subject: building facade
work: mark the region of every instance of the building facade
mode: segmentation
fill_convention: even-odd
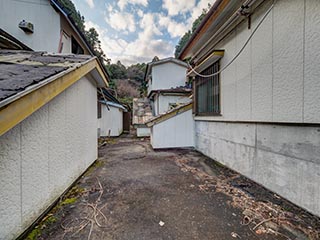
[[[189,58],[197,74],[193,72],[195,101],[194,115],[196,132],[195,137],[196,148],[201,152],[250,178],[291,201],[315,214],[320,215],[320,149],[320,81],[319,59],[320,45],[320,3],[315,0],[284,0],[272,1],[217,1],[181,54],[180,59]],[[221,51],[225,54],[216,54],[215,51]],[[199,73],[208,77],[196,75]],[[246,7],[241,5],[247,3]]]
[[[44,53],[11,51],[7,52],[0,51],[0,58],[3,63],[0,67],[2,78],[0,82],[0,217],[0,239],[15,239],[35,221],[97,158],[97,87],[107,86],[107,81],[96,59],[89,56],[61,55],[49,55]],[[59,67],[55,64],[59,61]]]

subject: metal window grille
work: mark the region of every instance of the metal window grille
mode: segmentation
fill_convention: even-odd
[[[206,77],[206,78],[198,76],[195,79],[195,95],[196,115],[220,115],[220,84],[219,75],[211,77]],[[218,61],[200,73],[203,75],[209,75],[219,71],[219,62]]]

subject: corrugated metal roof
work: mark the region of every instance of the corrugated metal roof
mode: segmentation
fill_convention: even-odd
[[[102,103],[102,104],[106,104],[106,105],[122,109],[122,110],[126,111],[126,108],[120,104],[114,102],[108,101],[104,102],[106,101],[102,100],[98,101]]]

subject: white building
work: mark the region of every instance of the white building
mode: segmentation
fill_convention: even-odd
[[[107,87],[107,77],[103,72],[96,58],[83,55],[52,55],[41,52],[11,51],[0,50],[0,70],[1,74],[0,85],[0,221],[0,239],[15,239],[47,209],[97,158],[97,87]]]
[[[195,70],[203,75],[209,75],[223,69],[219,75],[203,78],[196,76],[194,83],[195,126],[196,130],[195,141],[196,148],[204,154],[247,176],[271,190],[315,214],[320,215],[320,94],[320,23],[320,2],[316,0],[279,0],[231,1],[223,0],[216,2],[181,53],[180,59],[189,59]],[[235,61],[230,64],[244,46],[244,49]],[[247,6],[241,5],[247,2]]]
[[[186,80],[187,64],[184,62],[171,57],[172,58],[166,58],[161,60],[148,63],[147,66],[144,80],[147,82],[148,88],[148,98],[151,103],[153,115],[156,116],[169,110],[175,107],[179,104],[183,104],[192,101],[189,97],[191,94],[191,89],[186,88]]]
[[[30,48],[36,51],[46,51],[56,53],[69,53],[94,55],[87,43],[85,39],[71,21],[68,16],[59,5],[56,0],[26,0],[22,1],[2,0],[0,3],[0,14],[1,18],[0,25],[0,29],[2,29]],[[33,25],[32,30],[19,28],[19,25],[23,20],[26,24]]]
[[[186,103],[167,112],[159,115],[147,121],[146,124],[150,129],[151,133],[150,138],[150,143],[154,149],[169,148],[194,147],[194,121],[192,115],[192,103]]]
[[[123,130],[123,112],[127,111],[125,107],[124,107],[120,104],[113,102],[109,101],[105,102],[106,101],[100,101],[100,103],[98,106],[99,132],[99,136],[104,137],[114,137],[119,136],[122,134]]]

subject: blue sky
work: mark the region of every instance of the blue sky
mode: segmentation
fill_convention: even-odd
[[[133,64],[139,62],[150,62],[155,55],[161,58],[173,56],[175,46],[184,33],[191,28],[192,23],[201,13],[203,8],[207,8],[209,2],[213,4],[215,0],[73,0],[76,7],[85,18],[87,28],[95,27],[99,34],[102,44],[102,48],[108,57],[114,62],[119,60],[126,65]]]

